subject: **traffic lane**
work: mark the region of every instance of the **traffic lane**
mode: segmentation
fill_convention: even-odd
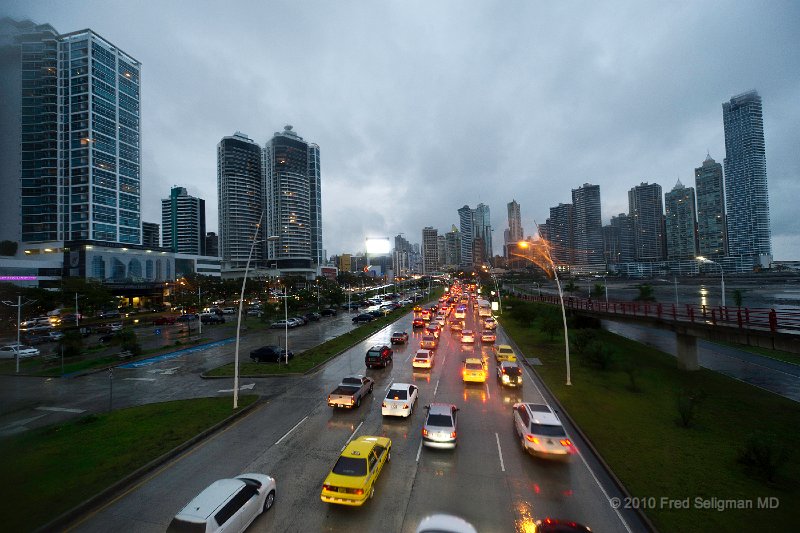
[[[610,496],[621,496],[597,460],[565,417],[559,416],[569,437],[579,450],[568,463],[534,457],[525,451],[513,427],[511,407],[507,405],[506,412],[499,417],[508,421],[507,430],[499,434],[501,445],[506,454],[512,478],[510,482],[516,501],[515,506],[522,524],[549,516],[581,522],[599,531],[632,531],[646,530],[639,522],[638,517],[620,513],[611,506],[609,500]],[[525,365],[521,365],[524,373],[523,397],[525,402],[546,403],[556,410],[558,409],[545,393],[538,379]],[[505,332],[499,327],[498,338],[507,342]]]

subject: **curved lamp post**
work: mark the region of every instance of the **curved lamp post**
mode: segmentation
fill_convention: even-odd
[[[723,308],[726,307],[725,294],[724,271],[720,263],[717,262],[702,256],[697,256],[696,260],[702,263],[713,264],[719,267],[721,276],[721,289],[722,293],[721,300],[721,304]]]

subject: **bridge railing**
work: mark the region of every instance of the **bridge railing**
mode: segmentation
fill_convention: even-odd
[[[800,334],[800,309],[785,309],[720,306],[699,306],[691,304],[678,305],[653,302],[629,302],[597,300],[565,296],[564,303],[566,308],[614,315],[653,318],[669,321],[699,323],[715,326],[735,327],[745,329],[796,334]],[[560,305],[558,296],[548,295],[537,296],[517,293],[516,296],[524,300]]]

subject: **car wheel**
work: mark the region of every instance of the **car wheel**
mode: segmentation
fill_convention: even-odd
[[[274,490],[269,492],[265,500],[264,507],[263,509],[265,512],[270,510],[274,503],[275,497],[275,492]]]
[[[356,407],[359,407],[361,402],[361,400],[359,397],[356,401]]]

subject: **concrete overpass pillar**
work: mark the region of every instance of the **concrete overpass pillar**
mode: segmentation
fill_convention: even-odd
[[[686,333],[676,332],[676,338],[678,366],[684,370],[695,371],[699,369],[697,350],[697,338]]]

